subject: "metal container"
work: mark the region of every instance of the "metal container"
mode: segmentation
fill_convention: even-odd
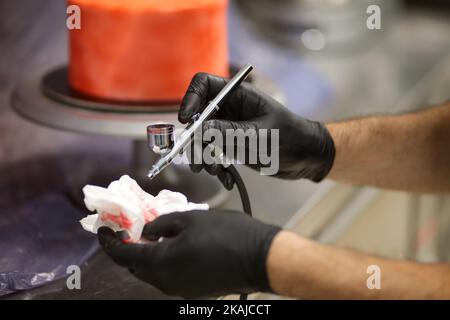
[[[147,128],[148,147],[156,154],[164,154],[170,151],[174,145],[175,139],[175,132],[174,134],[175,127],[173,124],[163,123],[156,124],[150,125]]]

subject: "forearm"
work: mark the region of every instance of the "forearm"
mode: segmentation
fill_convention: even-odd
[[[336,148],[336,158],[328,178],[347,183],[370,185],[386,188],[397,189],[416,192],[450,192],[450,102],[446,105],[417,113],[394,116],[371,117],[330,124],[327,127],[334,140]]]
[[[450,299],[450,266],[443,264],[425,264],[397,261],[373,257],[348,250],[321,245],[298,236],[290,232],[282,231],[274,240],[268,255],[267,266],[270,283],[274,291],[282,295],[306,299],[446,299]],[[381,273],[381,289],[367,289],[367,279],[371,276],[367,272],[367,268],[372,265],[380,266]]]

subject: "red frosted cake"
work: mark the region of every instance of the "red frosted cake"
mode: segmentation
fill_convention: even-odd
[[[71,88],[85,95],[102,99],[125,101],[177,102],[182,98],[193,75],[197,72],[202,71],[224,76],[228,76],[228,56],[226,18],[228,0],[68,0],[69,4],[79,5],[81,12],[81,30],[70,30],[70,50],[69,81]]]

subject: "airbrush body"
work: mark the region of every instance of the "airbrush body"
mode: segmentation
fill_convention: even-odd
[[[165,168],[170,165],[177,156],[183,153],[190,144],[194,134],[202,125],[207,120],[219,109],[221,104],[233,90],[239,86],[246,78],[252,70],[253,66],[248,64],[243,68],[231,79],[211,102],[207,106],[200,114],[195,115],[192,122],[187,127],[175,143],[173,137],[173,125],[167,130],[161,128],[161,125],[154,125],[149,127],[147,132],[149,136],[149,143],[151,148],[158,153],[163,154],[162,158],[158,160],[156,164],[154,164],[148,174],[148,178],[152,179],[160,173]]]

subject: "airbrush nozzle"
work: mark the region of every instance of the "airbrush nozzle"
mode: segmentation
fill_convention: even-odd
[[[148,174],[148,178],[152,179],[157,175],[159,170],[156,169],[158,168],[153,167],[152,168],[149,172]]]
[[[152,179],[156,176],[173,161],[169,160],[167,160],[166,157],[162,157],[156,164],[154,164],[148,173],[148,177],[151,179]],[[175,156],[173,155],[168,159],[173,159],[171,158]]]

